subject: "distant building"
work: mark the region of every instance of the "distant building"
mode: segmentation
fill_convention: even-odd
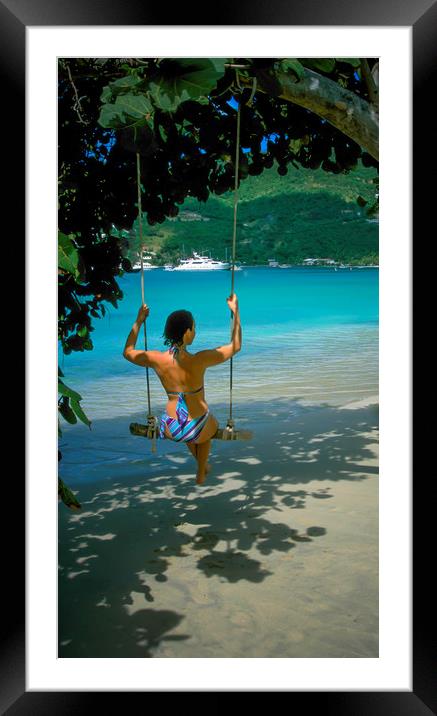
[[[187,210],[180,213],[180,220],[183,221],[201,221],[202,218],[201,215],[195,212],[189,211]]]
[[[311,266],[312,265],[336,265],[338,262],[331,258],[321,258],[317,257],[319,258],[308,258],[303,261],[303,265]]]
[[[174,217],[168,217],[170,221],[181,221],[185,222],[190,221],[210,221],[210,217],[204,217],[196,212],[187,210],[183,210],[185,211],[180,212],[178,216]]]

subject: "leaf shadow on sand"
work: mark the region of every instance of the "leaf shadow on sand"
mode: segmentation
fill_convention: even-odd
[[[378,415],[377,406],[347,410],[331,407],[300,407],[290,410],[281,405],[253,404],[255,418],[244,420],[241,426],[255,431],[252,442],[212,442],[211,458],[212,470],[203,486],[195,485],[195,461],[185,446],[167,442],[158,443],[158,454],[150,453],[150,442],[130,436],[119,437],[120,419],[103,421],[88,457],[76,465],[77,482],[75,486],[83,510],[73,514],[61,506],[59,513],[59,657],[150,657],[162,641],[191,639],[191,634],[169,634],[183,624],[184,614],[159,607],[159,589],[176,590],[178,601],[196,599],[196,585],[190,584],[194,569],[187,569],[187,584],[172,585],[171,566],[179,559],[187,561],[203,579],[219,578],[221,582],[236,583],[243,580],[257,585],[274,573],[264,566],[270,554],[287,553],[327,534],[324,525],[309,524],[303,532],[290,523],[290,510],[304,510],[309,499],[330,500],[336,497],[330,486],[310,486],[311,482],[359,481],[379,472],[371,446],[377,442]],[[86,475],[92,472],[94,479],[111,472],[105,483],[86,484]]]

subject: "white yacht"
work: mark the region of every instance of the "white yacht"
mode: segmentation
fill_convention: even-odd
[[[230,268],[230,263],[212,259],[206,256],[199,255],[197,252],[193,252],[192,258],[184,259],[180,259],[179,264],[175,266],[173,270],[177,271],[208,270],[224,270]]]

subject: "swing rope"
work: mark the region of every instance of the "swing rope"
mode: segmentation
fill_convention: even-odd
[[[241,100],[244,89],[240,84],[238,72],[238,66],[235,66],[236,82],[239,89],[235,91],[240,95],[238,104],[236,138],[235,161],[234,205],[233,226],[232,253],[231,282],[231,296],[233,295],[235,282],[234,274],[235,270],[236,246],[237,215],[239,195],[238,194],[239,170],[240,148],[241,104]],[[230,396],[229,417],[227,423],[227,428],[232,429],[234,425],[232,414],[233,408],[233,400],[232,396],[233,384],[233,356],[230,357]],[[250,97],[246,104],[249,106],[252,104],[256,89],[256,77],[253,77],[253,85]],[[230,326],[231,336],[232,339],[234,314],[231,310]]]
[[[138,213],[139,231],[140,251],[141,273],[141,284],[142,306],[145,302],[144,273],[143,254],[143,236],[142,213],[141,190],[140,156],[140,155],[138,151],[136,154],[137,162],[137,181],[138,203]],[[148,426],[155,427],[156,420],[151,411],[150,383],[149,380],[149,369],[146,365],[147,399],[148,401]],[[145,351],[148,351],[146,320],[143,322],[144,332],[144,339]],[[153,431],[152,451],[156,453],[156,430]]]

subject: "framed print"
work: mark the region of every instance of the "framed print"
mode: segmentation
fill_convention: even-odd
[[[53,6],[12,0],[1,4],[2,66],[8,94],[17,110],[8,120],[8,166],[26,165],[25,182],[6,183],[7,201],[21,218],[23,192],[26,196],[26,447],[25,584],[15,549],[5,556],[15,575],[13,593],[24,596],[11,603],[4,629],[0,706],[8,713],[60,713],[86,706],[92,692],[177,692],[287,691],[335,713],[429,713],[437,710],[429,621],[433,616],[425,573],[412,568],[414,523],[414,562],[431,539],[431,519],[412,479],[412,228],[432,207],[429,171],[432,141],[424,153],[420,141],[433,135],[428,103],[430,77],[435,66],[436,4],[405,8],[357,4],[264,10],[246,4],[190,24],[177,8],[169,25],[159,10],[124,4]],[[233,193],[228,183],[211,216],[182,197],[174,216],[161,221],[160,205],[144,189],[147,150],[118,123],[133,115],[114,112],[140,77],[129,70],[131,57],[166,61],[187,58],[227,61],[231,56],[258,60],[293,54],[286,67],[299,79],[307,58],[330,58],[334,53],[350,63],[354,57],[378,59],[381,151],[379,277],[370,251],[350,257],[296,253],[296,260],[277,242],[265,244],[264,253],[249,252],[251,223],[267,236],[279,204],[268,191],[244,214],[244,193],[256,172]],[[132,226],[143,208],[149,224],[137,221],[139,254],[123,256],[126,281],[118,298],[109,290],[110,313],[104,334],[81,323],[79,350],[65,332],[65,365],[78,380],[73,386],[61,371],[61,402],[52,403],[56,354],[55,312],[65,298],[57,290],[58,272],[81,271],[70,239],[76,179],[67,176],[69,219],[58,225],[60,162],[73,167],[78,144],[59,145],[64,133],[63,86],[71,93],[74,122],[87,122],[85,93],[71,72],[74,58],[125,59],[124,77],[112,75],[94,99],[102,103],[99,132],[121,128],[124,155],[115,160],[113,196]],[[193,452],[128,433],[137,417],[157,411],[157,378],[128,364],[150,360],[163,325],[154,323],[153,311],[167,310],[167,291],[177,290],[174,308],[192,308],[197,323],[184,326],[178,345],[181,351],[196,337],[212,361],[201,333],[218,346],[221,316],[194,297],[195,273],[164,273],[187,262],[232,266],[232,285],[241,299],[243,342],[256,347],[259,358],[248,350],[249,371],[240,369],[244,348],[230,365],[230,414],[245,440],[215,442],[216,465],[201,488],[199,446]],[[360,337],[359,390],[380,395],[381,444],[378,461],[375,457],[378,413],[350,389],[352,362],[335,384],[320,379],[324,392],[316,393],[311,364],[320,348],[310,342],[323,333],[324,366],[342,373],[344,354],[352,350],[351,323]],[[321,304],[328,306],[332,295],[314,298],[326,276],[342,281],[339,305],[347,317],[332,330],[318,324]],[[158,247],[144,256],[143,228],[161,238],[166,224],[185,232],[184,258]],[[281,390],[292,391],[270,351],[281,342],[281,356],[299,357],[308,374],[293,374],[293,410],[282,408]],[[130,313],[121,330],[117,299],[133,304],[150,302],[151,351],[137,317],[132,338]],[[228,364],[207,386],[222,426],[228,414]],[[294,307],[280,282],[288,275],[292,297],[307,297],[301,321],[315,321],[305,335],[296,317],[290,341],[283,338]],[[210,257],[199,232],[211,229],[220,211],[227,239],[216,239],[223,253]],[[195,274],[204,296],[219,296],[225,273]],[[278,387],[269,408],[248,393],[266,383],[271,391],[276,374]],[[380,321],[359,312],[368,290],[380,303]],[[249,106],[261,89],[242,75],[243,96]],[[82,384],[94,401],[93,425],[80,404]],[[101,348],[88,373],[73,355],[93,355],[92,341]],[[89,208],[98,187],[111,180],[96,173],[89,180]],[[202,148],[217,141],[212,128],[205,125],[197,141]],[[171,95],[155,85],[155,98],[165,115]],[[307,231],[291,218],[274,231]],[[241,146],[250,145],[250,136],[242,107]],[[88,289],[99,263],[91,258],[86,266]],[[192,404],[189,387],[167,386]],[[63,439],[57,435],[58,406],[66,422]],[[164,144],[173,130],[164,120],[158,135]],[[121,245],[131,229],[120,220],[117,237]],[[346,232],[350,207],[337,201]],[[237,226],[240,240],[241,266],[234,264]],[[313,277],[313,287],[299,289],[300,276]],[[74,226],[85,226],[85,202]],[[231,342],[236,340],[237,314],[233,311]],[[258,302],[263,288],[275,304]],[[171,341],[173,330],[168,320],[162,335]],[[315,202],[307,208],[311,221],[317,221]],[[250,317],[250,306],[264,326],[262,331]],[[58,261],[58,230],[62,235],[62,264]],[[120,347],[113,339],[119,329],[126,334]],[[196,486],[191,473],[194,456],[198,469]],[[135,351],[136,339],[145,341],[145,351]],[[417,495],[413,522],[411,486]],[[362,180],[363,192],[371,187],[370,176]],[[98,303],[89,306],[94,319],[100,309]],[[109,141],[101,153],[109,157],[112,147]],[[289,478],[290,464],[301,479]],[[375,226],[368,221],[363,237]],[[411,169],[416,181],[411,195]]]

